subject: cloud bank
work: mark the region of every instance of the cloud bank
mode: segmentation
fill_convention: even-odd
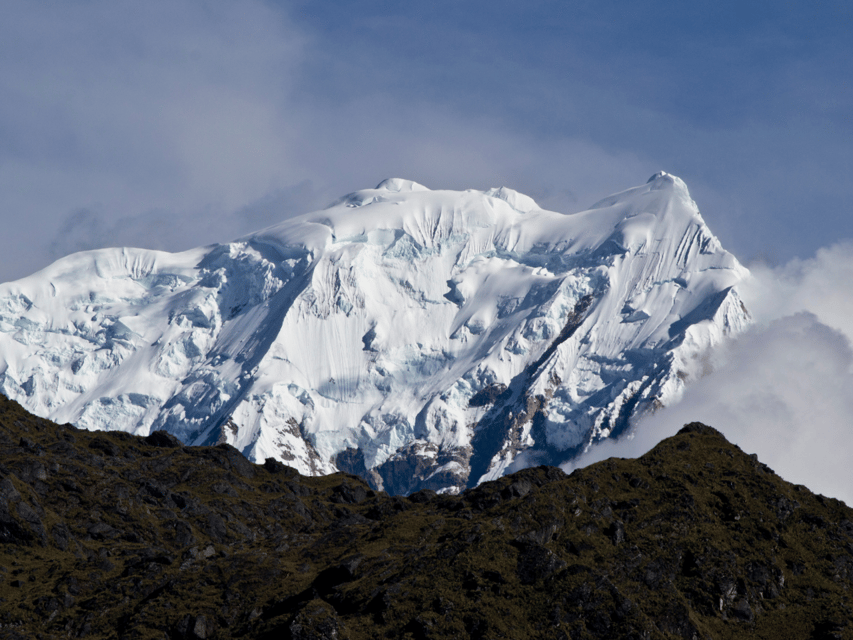
[[[844,500],[853,506],[853,376],[853,244],[839,244],[820,251],[812,260],[797,260],[776,269],[761,265],[752,266],[753,279],[741,291],[756,321],[755,326],[708,356],[712,372],[689,385],[680,403],[664,409],[634,425],[633,438],[594,446],[579,460],[564,466],[567,470],[613,456],[634,457],[645,452],[662,439],[676,433],[686,422],[699,421],[715,427],[746,452],[755,453],[786,480],[808,486],[811,490]]]

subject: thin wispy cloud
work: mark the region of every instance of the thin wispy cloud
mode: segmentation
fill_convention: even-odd
[[[505,118],[474,112],[465,114],[432,95],[417,99],[371,80],[384,72],[376,62],[356,71],[358,90],[347,94],[315,74],[315,59],[340,56],[321,35],[291,21],[287,8],[250,0],[233,5],[212,6],[196,2],[155,2],[138,5],[48,3],[37,10],[30,3],[6,2],[0,37],[0,167],[0,205],[7,227],[0,241],[0,282],[24,276],[69,252],[115,244],[174,250],[231,239],[291,216],[321,207],[348,191],[370,187],[390,176],[410,177],[435,188],[488,188],[504,184],[530,191],[548,207],[574,211],[658,168],[655,162],[564,135],[544,136],[520,130]]]
[[[567,6],[545,0],[526,4],[440,1],[429,5],[360,2],[328,4],[321,13],[307,3],[248,0],[221,6],[190,0],[143,3],[31,3],[3,0],[0,45],[0,211],[7,225],[0,241],[0,281],[27,275],[74,246],[59,233],[86,211],[98,216],[102,236],[119,243],[175,250],[237,237],[264,225],[320,207],[349,191],[369,187],[388,176],[405,176],[434,188],[513,187],[560,211],[577,211],[662,169],[684,177],[714,232],[740,257],[809,255],[834,235],[853,236],[851,163],[850,86],[851,46],[844,27],[852,18],[844,3],[789,4],[784,11],[756,11],[728,1],[707,9],[646,2]],[[277,212],[268,205],[281,193],[289,194]]]

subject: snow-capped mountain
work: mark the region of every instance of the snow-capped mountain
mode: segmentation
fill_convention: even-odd
[[[567,215],[541,210],[531,198],[506,188],[478,191],[432,191],[416,183],[395,178],[345,197],[324,210],[294,218],[238,240],[176,254],[138,249],[109,249],[72,254],[30,277],[0,286],[0,391],[37,414],[90,429],[122,430],[140,434],[163,428],[189,444],[230,443],[256,462],[272,456],[305,473],[356,472],[389,491],[405,493],[425,487],[452,492],[525,465],[564,461],[596,440],[621,432],[633,416],[677,400],[688,378],[701,368],[701,353],[750,320],[734,286],[748,273],[709,231],[681,179],[660,172],[646,184],[609,197],[585,212]]]

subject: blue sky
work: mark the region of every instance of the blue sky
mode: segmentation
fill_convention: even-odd
[[[853,11],[849,2],[787,3],[565,2],[391,1],[305,2],[27,2],[0,0],[0,95],[0,211],[7,230],[0,242],[0,281],[21,277],[72,251],[117,243],[173,250],[230,239],[286,217],[323,206],[343,193],[372,186],[387,176],[404,176],[436,188],[484,188],[506,185],[532,195],[544,207],[566,212],[581,210],[607,194],[633,186],[661,168],[684,178],[713,231],[742,260],[788,261],[853,235]]]

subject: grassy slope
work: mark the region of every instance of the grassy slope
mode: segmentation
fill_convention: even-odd
[[[853,638],[853,510],[786,482],[710,428],[695,424],[637,460],[610,459],[567,476],[554,468],[529,469],[451,498],[423,492],[405,499],[374,492],[355,476],[303,477],[282,464],[251,465],[232,447],[186,448],[162,435],[143,439],[120,433],[88,433],[30,416],[16,404],[0,396],[0,638],[378,638]]]

